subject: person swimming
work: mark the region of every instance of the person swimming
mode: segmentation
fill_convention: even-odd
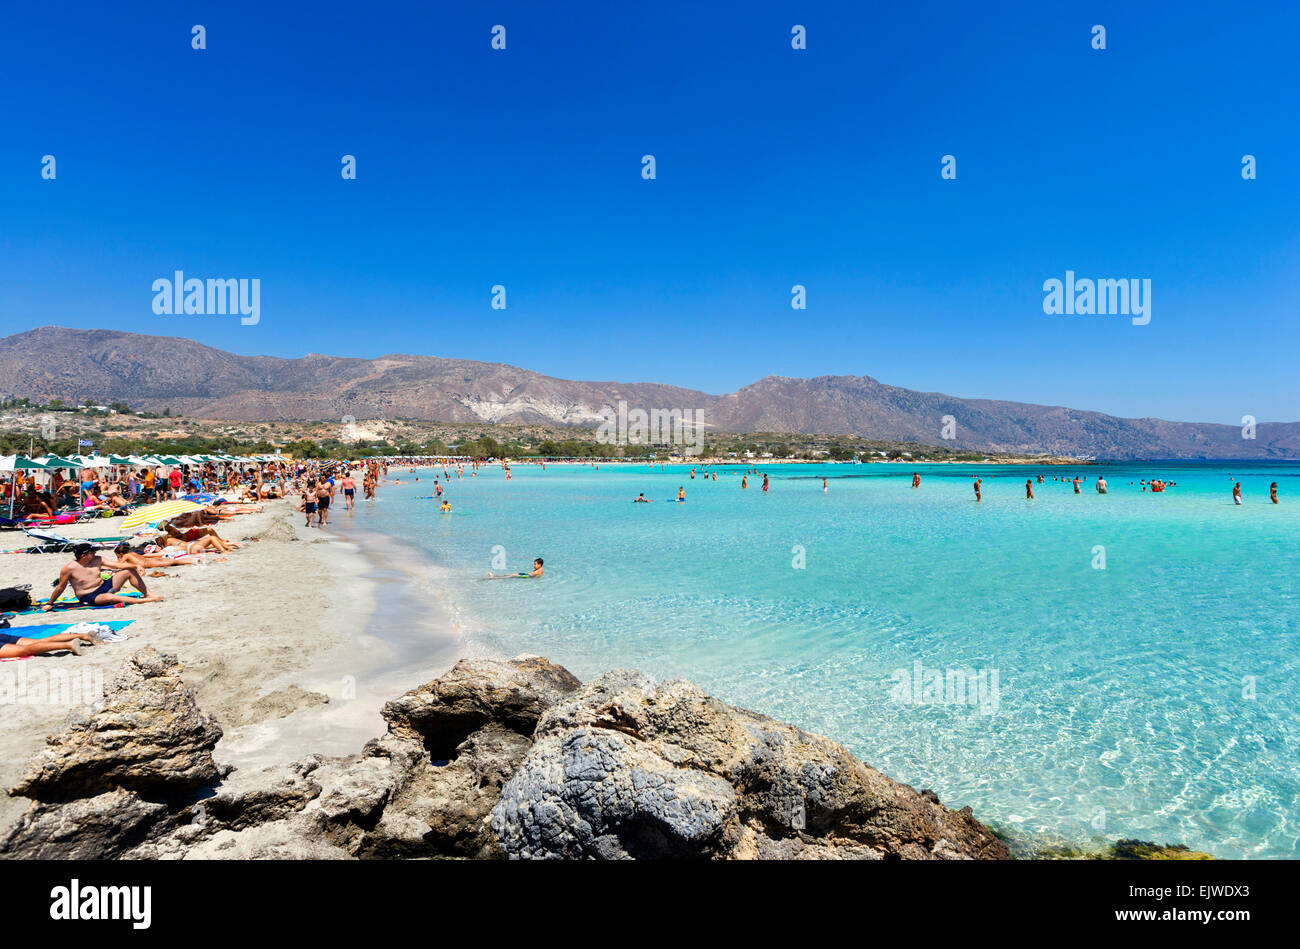
[[[651,500],[646,498],[643,491],[634,499],[634,503],[651,503]]]
[[[540,557],[533,560],[533,568],[531,572],[527,573],[519,573],[498,575],[490,573],[487,579],[537,578],[543,577],[543,561]]]

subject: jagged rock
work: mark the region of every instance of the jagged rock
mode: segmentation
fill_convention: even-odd
[[[456,748],[453,759],[441,766],[433,765],[426,756],[420,760],[389,803],[377,825],[363,839],[358,849],[359,856],[408,856],[436,854],[483,858],[502,856],[496,839],[485,820],[500,796],[500,790],[524,758],[532,744],[529,739],[508,728],[490,724],[478,730]]]
[[[97,795],[108,789],[125,788],[152,796],[183,794],[209,785],[221,776],[211,753],[223,734],[219,725],[198,709],[193,691],[182,682],[177,658],[148,646],[129,657],[125,670],[107,686],[102,707],[90,714],[73,713],[63,731],[51,736],[11,794],[52,802]]]
[[[224,829],[192,842],[186,842],[174,836],[153,845],[140,847],[124,856],[129,859],[316,860],[351,859],[351,854],[323,838],[305,834],[300,819],[288,819],[250,826],[238,831]]]
[[[684,680],[658,684],[634,672],[610,672],[548,710],[539,721],[529,755],[504,788],[490,820],[506,855],[514,857],[762,857],[1009,858],[1009,850],[965,808],[954,812],[862,764],[837,743],[750,711],[727,706]]]
[[[145,839],[169,813],[167,805],[144,800],[132,792],[118,789],[72,802],[55,804],[39,803],[31,806],[0,842],[0,856],[9,859],[105,859],[119,856]]]
[[[485,660],[461,660],[445,675],[413,690],[383,706],[383,713],[392,734],[422,741],[435,761],[450,759],[456,749],[472,732],[492,722],[526,736],[531,735],[541,714],[556,701],[577,689],[581,683],[564,668],[539,657],[522,657],[504,662]]]

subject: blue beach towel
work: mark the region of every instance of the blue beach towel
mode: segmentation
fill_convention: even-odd
[[[63,624],[42,624],[23,627],[10,627],[4,631],[11,635],[33,639],[41,639],[66,632],[77,624],[67,623]],[[91,621],[101,625],[107,626],[118,632],[126,626],[132,624],[133,620],[123,621]]]

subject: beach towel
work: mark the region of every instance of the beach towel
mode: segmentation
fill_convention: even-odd
[[[22,627],[11,627],[6,631],[12,635],[32,639],[41,639],[67,632],[78,626],[92,625],[109,627],[115,633],[134,622],[132,619],[122,621],[108,621],[89,624],[81,623],[41,624]]]
[[[60,612],[76,610],[99,610],[123,608],[131,604],[89,605],[83,605],[73,595],[65,594],[55,605],[53,612]],[[30,610],[16,611],[16,615],[31,615],[43,613],[44,602],[37,602]],[[132,589],[119,591],[117,595],[129,598],[137,598],[141,596],[139,592]]]

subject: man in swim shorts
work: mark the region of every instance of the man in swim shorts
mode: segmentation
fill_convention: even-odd
[[[149,594],[142,575],[137,568],[114,562],[105,562],[90,544],[81,543],[73,547],[73,559],[62,568],[52,593],[42,609],[49,612],[69,585],[81,606],[100,606],[123,605],[131,603],[162,601],[162,596]],[[119,591],[128,582],[141,593],[140,597],[131,598],[120,595]],[[101,569],[113,570],[112,576],[105,580],[101,575]]]
[[[350,470],[341,481],[345,500],[345,510],[353,510],[355,505],[355,493],[356,485]]]

